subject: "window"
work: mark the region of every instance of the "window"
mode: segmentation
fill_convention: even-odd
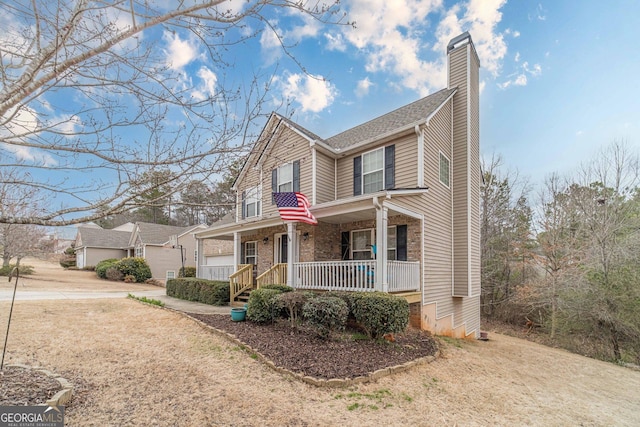
[[[198,253],[197,249],[195,250],[194,251],[194,260],[197,265],[198,263]]]
[[[135,248],[135,257],[137,257],[142,258],[144,253],[143,250],[143,246],[141,245],[137,245]]]
[[[397,232],[396,226],[390,226],[387,230],[387,260],[397,260],[397,247],[396,249],[397,241],[397,235],[396,230]]]
[[[289,163],[282,166],[277,169],[277,192],[289,192],[293,191],[293,163]]]
[[[384,187],[384,152],[382,148],[362,155],[362,169],[363,191],[364,194],[373,193],[382,190]]]
[[[171,279],[175,279],[176,275],[175,276],[175,271],[171,270],[167,270],[166,273],[166,278],[167,280]]]
[[[254,217],[260,215],[261,199],[261,190],[259,186],[245,190],[244,195],[243,205],[244,217]]]
[[[372,259],[372,255],[371,251],[372,243],[374,239],[373,229],[367,229],[365,230],[361,230],[353,231],[351,240],[352,242],[352,260],[367,260]]]
[[[300,161],[296,159],[296,161],[282,165],[279,167],[272,170],[272,193],[287,192],[296,192],[300,191]],[[275,200],[272,196],[272,203],[275,203]]]
[[[257,264],[257,241],[251,241],[249,242],[245,242],[244,247],[244,263],[247,264],[253,264],[253,265]]]
[[[440,157],[439,178],[441,183],[448,187],[449,187],[450,183],[450,162],[448,158],[442,153],[440,153]]]
[[[394,144],[365,153],[360,156],[354,157],[353,192],[355,196],[363,194],[374,193],[386,189],[391,189],[395,188],[395,146]]]

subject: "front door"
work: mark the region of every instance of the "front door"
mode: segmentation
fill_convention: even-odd
[[[288,238],[287,234],[282,234],[277,234],[276,236],[275,243],[276,247],[274,252],[275,256],[274,263],[288,263]]]

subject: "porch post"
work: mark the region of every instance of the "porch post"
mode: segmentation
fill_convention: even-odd
[[[194,236],[196,239],[196,249],[197,253],[196,266],[196,277],[200,278],[201,270],[201,266],[203,258],[203,239],[200,239]]]
[[[295,287],[294,272],[293,268],[295,248],[297,244],[296,222],[287,222],[287,236],[288,240],[287,249],[287,285],[291,287]]]
[[[238,268],[238,265],[242,263],[240,258],[241,254],[241,237],[239,232],[234,232],[233,248],[234,252],[234,272],[236,272]]]
[[[376,265],[375,284],[375,288],[384,292],[388,292],[387,255],[387,235],[388,213],[388,208],[383,205],[381,206],[377,206],[376,215]]]

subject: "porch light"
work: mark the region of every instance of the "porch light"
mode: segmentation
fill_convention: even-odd
[[[264,245],[268,244],[269,240],[269,237],[264,237],[263,239],[263,243]]]

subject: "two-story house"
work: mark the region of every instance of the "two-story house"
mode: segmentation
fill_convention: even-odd
[[[299,289],[391,292],[407,298],[411,306],[411,324],[438,334],[460,337],[478,337],[480,330],[480,241],[479,196],[481,174],[479,160],[479,60],[470,35],[465,33],[451,40],[447,47],[448,67],[448,87],[389,113],[328,138],[320,137],[275,112],[271,115],[234,185],[237,195],[235,222],[214,225],[195,234],[201,245],[204,238],[233,241],[235,273],[231,274],[232,302],[241,292],[266,283],[285,283]],[[297,191],[307,196],[316,225],[281,220],[272,193]],[[200,258],[199,277],[213,277],[212,266],[206,266]]]

